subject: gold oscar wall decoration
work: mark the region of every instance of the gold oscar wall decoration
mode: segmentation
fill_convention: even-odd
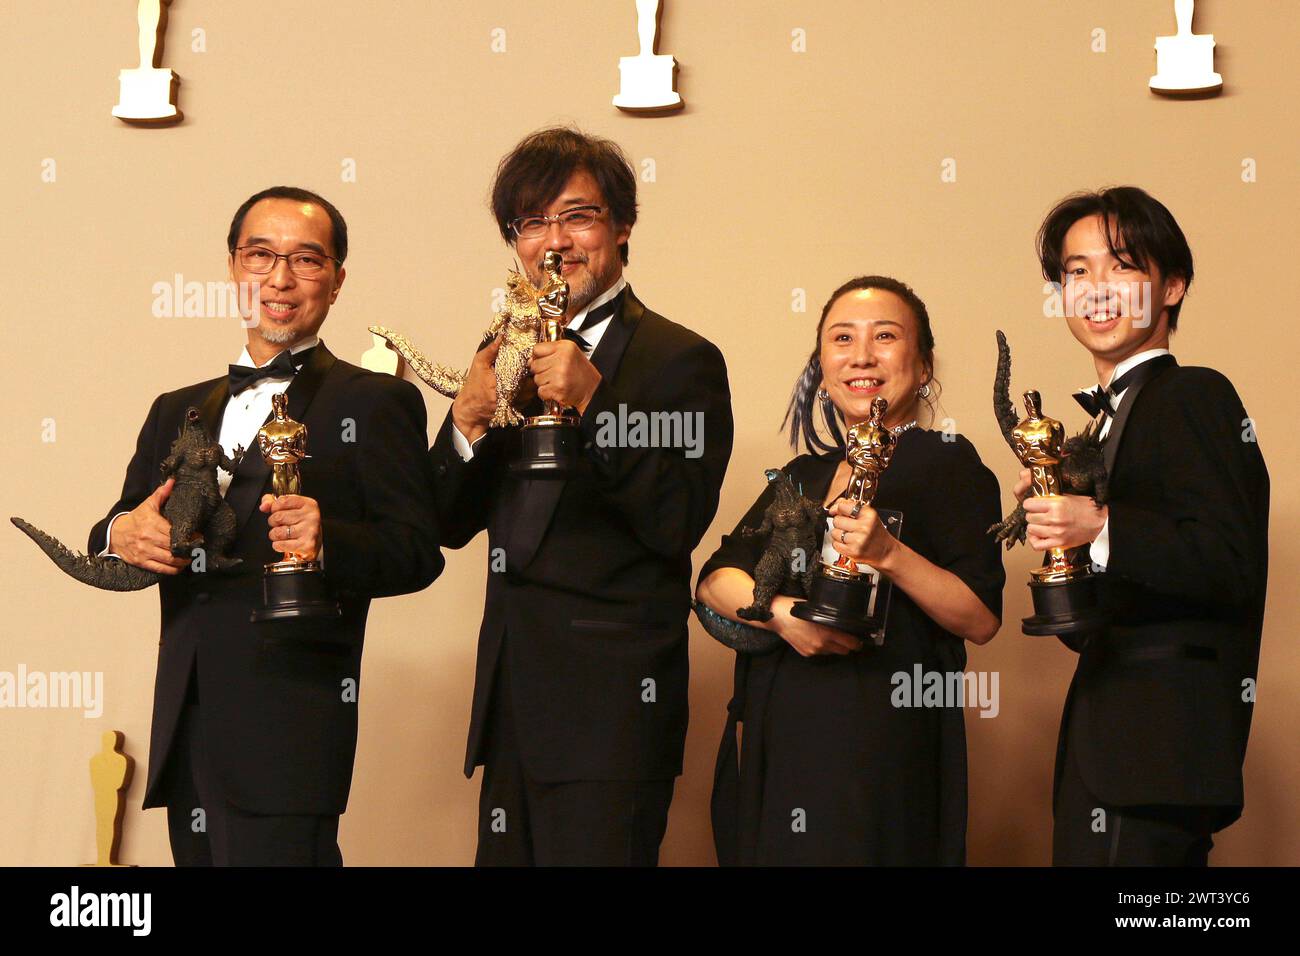
[[[121,751],[125,736],[119,731],[105,731],[101,738],[102,748],[89,762],[95,811],[97,859],[91,866],[114,867],[127,865],[118,862],[125,804],[124,794],[130,783],[134,767],[133,759]]]
[[[651,114],[675,111],[683,106],[682,97],[675,91],[674,81],[677,64],[673,56],[655,54],[660,12],[660,0],[636,0],[638,22],[639,52],[636,56],[619,58],[620,92],[613,99],[613,105],[624,111]]]
[[[179,122],[184,117],[176,104],[179,78],[173,71],[160,66],[167,16],[167,8],[173,0],[137,0],[139,67],[121,70],[119,74],[119,101],[112,111],[114,116],[132,125],[163,126]]]

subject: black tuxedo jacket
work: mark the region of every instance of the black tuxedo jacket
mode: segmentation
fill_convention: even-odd
[[[1170,357],[1153,359],[1165,366],[1122,404],[1107,438],[1105,452],[1110,474],[1109,561],[1100,582],[1103,601],[1112,618],[1108,631],[1084,645],[1067,701],[1056,770],[1059,781],[1069,722],[1077,721],[1068,745],[1077,748],[1080,769],[1091,792],[1109,805],[1128,806],[1157,804],[1220,807],[1219,826],[1238,817],[1243,801],[1242,769],[1252,711],[1265,601],[1269,480],[1264,461],[1240,398],[1224,375],[1207,368],[1181,367]]]
[[[687,637],[692,553],[713,518],[732,444],[733,429],[726,367],[720,351],[707,340],[645,308],[628,288],[591,358],[603,378],[581,420],[587,470],[566,481],[521,481],[506,470],[518,447],[518,429],[489,429],[468,463],[455,451],[450,411],[429,454],[436,472],[436,497],[443,543],[459,549],[486,527],[490,560],[465,767],[467,777],[480,762],[494,678],[503,645],[521,759],[531,776],[542,781],[666,779],[680,774],[687,719]],[[619,416],[623,412],[703,414],[702,455],[688,458],[682,448],[609,447],[598,431]]]
[[[240,525],[232,554],[244,560],[235,571],[196,573],[188,570],[160,582],[162,620],[145,808],[167,804],[163,770],[174,741],[192,670],[196,672],[203,741],[220,786],[232,803],[248,812],[268,814],[339,814],[347,807],[357,732],[357,694],[345,695],[345,681],[359,682],[365,624],[370,598],[419,591],[437,577],[443,567],[429,487],[425,408],[419,390],[409,383],[337,360],[321,342],[287,389],[289,416],[308,426],[308,457],[301,465],[303,493],[320,503],[326,581],[341,603],[342,617],[322,623],[250,624],[250,611],[261,602],[262,566],[281,557],[269,546],[267,516],[257,508],[263,494],[271,492],[270,470],[256,446],[248,448],[226,494]],[[225,376],[161,395],[153,402],[127,471],[121,498],[90,532],[89,552],[101,552],[112,515],[133,509],[161,483],[160,468],[189,405],[199,407],[210,435],[216,440],[229,393]]]

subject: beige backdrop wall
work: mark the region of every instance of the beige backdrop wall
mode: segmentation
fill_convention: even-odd
[[[0,184],[4,198],[0,266],[5,318],[0,513],[25,515],[76,546],[116,498],[138,429],[155,394],[216,375],[238,356],[244,334],[231,320],[153,317],[154,282],[224,278],[224,234],[235,206],[254,190],[283,181],[317,189],[336,201],[352,227],[347,283],[322,333],[335,353],[357,362],[374,321],[400,328],[450,362],[468,358],[511,260],[484,206],[493,165],[524,132],[566,121],[621,141],[644,179],[628,277],[646,304],[718,342],[730,367],[738,436],[717,519],[695,555],[697,568],[761,487],[761,469],[790,457],[776,429],[826,295],[847,276],[882,271],[913,283],[934,316],[945,417],[972,440],[1008,490],[1017,469],[989,411],[995,327],[1007,329],[1016,349],[1017,385],[1042,388],[1048,408],[1075,428],[1083,421],[1067,395],[1094,373],[1059,321],[1046,318],[1031,238],[1046,208],[1071,189],[1139,183],[1170,205],[1191,239],[1198,272],[1174,347],[1183,363],[1215,365],[1235,382],[1256,422],[1273,481],[1272,579],[1242,821],[1218,838],[1217,864],[1300,863],[1297,677],[1297,456],[1294,432],[1297,338],[1291,292],[1300,177],[1293,120],[1299,11],[1293,2],[1201,0],[1196,29],[1214,33],[1226,91],[1216,99],[1174,103],[1148,94],[1154,36],[1174,32],[1167,0],[944,2],[940,0],[667,0],[659,49],[678,57],[685,112],[664,118],[631,118],[613,109],[618,57],[637,51],[633,0],[433,2],[429,0],[175,0],[163,63],[180,73],[184,124],[163,130],[128,128],[111,117],[119,69],[137,62],[133,0],[0,4]],[[0,671],[102,671],[103,716],[58,709],[0,711],[0,864],[74,864],[92,859],[94,830],[86,763],[105,729],[121,729],[140,765],[128,795],[124,859],[140,864],[169,864],[163,811],[140,811],[158,630],[157,596],[99,593],[61,576],[20,534],[0,529],[3,607]],[[455,553],[431,589],[373,605],[367,642],[355,780],[340,839],[349,864],[467,864],[473,860],[477,783],[460,776],[485,567],[483,540]],[[970,862],[1039,865],[1049,860],[1052,751],[1073,657],[1056,643],[1021,637],[1030,553],[1007,554],[1006,624],[995,642],[970,654],[971,667],[1000,674],[1000,714],[993,720],[970,714]],[[733,656],[692,625],[691,729],[662,858],[666,864],[712,864],[708,796]],[[433,430],[448,401],[425,389]]]

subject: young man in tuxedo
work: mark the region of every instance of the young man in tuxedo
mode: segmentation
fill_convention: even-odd
[[[729,390],[723,355],[709,341],[643,306],[622,275],[637,210],[635,174],[615,143],[557,127],[529,135],[499,164],[491,201],[499,229],[537,288],[544,284],[543,258],[558,251],[569,290],[567,338],[535,346],[530,367],[536,391],[525,414],[540,414],[542,400],[553,400],[580,413],[583,469],[566,480],[523,479],[509,473],[509,462],[519,454],[519,429],[487,427],[496,402],[493,366],[499,339],[479,350],[431,450],[443,543],[459,549],[486,527],[490,558],[465,768],[467,778],[482,763],[477,865],[655,865],[676,775],[680,774],[687,719],[687,636],[692,552],[714,516],[733,437]],[[610,440],[610,421],[663,412],[702,423],[698,447],[640,447],[641,442]]]
[[[1251,421],[1230,381],[1214,369],[1178,365],[1168,348],[1193,272],[1192,254],[1182,231],[1167,208],[1139,188],[1119,187],[1067,197],[1048,215],[1038,234],[1039,255],[1045,278],[1062,284],[1068,329],[1093,358],[1100,384],[1075,396],[1090,413],[1100,416],[1110,499],[1100,508],[1088,497],[1027,498],[1028,542],[1037,550],[1088,545],[1109,624],[1084,642],[1064,710],[1055,770],[1053,860],[1056,865],[1206,865],[1213,833],[1235,821],[1243,807],[1242,769],[1252,711],[1266,587],[1269,479]],[[1024,471],[1015,492],[1022,499],[1029,485]]]
[[[347,804],[357,735],[357,697],[366,616],[371,598],[422,590],[443,567],[429,487],[424,400],[412,384],[350,365],[331,354],[317,335],[346,278],[347,226],[335,207],[315,193],[292,187],[274,187],[252,196],[236,212],[228,236],[230,279],[258,290],[258,310],[247,318],[247,347],[226,375],[162,394],[155,400],[139,436],[120,499],[91,531],[89,548],[161,574],[162,625],[144,808],[166,805],[172,854],[177,865],[339,865],[338,821]],[[229,555],[243,560],[235,571],[197,571],[169,552],[169,523],[161,512],[174,480],[159,485],[160,468],[189,406],[198,407],[205,427],[229,456],[239,445],[248,450],[233,474],[218,472],[220,489],[235,513],[239,529]],[[338,619],[253,624],[249,614],[262,603],[262,567],[290,552],[323,562],[325,579],[342,612]],[[308,426],[308,457],[301,465],[302,493],[272,498],[270,472],[254,437],[272,413],[272,397],[284,393],[289,417]]]

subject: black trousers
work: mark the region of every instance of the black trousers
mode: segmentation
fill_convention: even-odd
[[[192,687],[166,771],[167,826],[175,866],[342,866],[342,858],[337,842],[338,816],[250,814],[230,804],[219,791],[202,746],[197,699]]]
[[[518,753],[504,650],[492,694],[479,807],[479,828],[475,866],[656,866],[675,780],[539,782],[527,776]]]
[[[1106,805],[1089,792],[1078,765],[1073,737],[1077,729],[1072,726],[1067,735],[1062,774],[1054,803],[1053,866],[1140,866],[1203,867],[1208,865],[1208,855],[1213,846],[1211,834],[1221,808],[1209,807],[1154,805],[1117,807]]]

